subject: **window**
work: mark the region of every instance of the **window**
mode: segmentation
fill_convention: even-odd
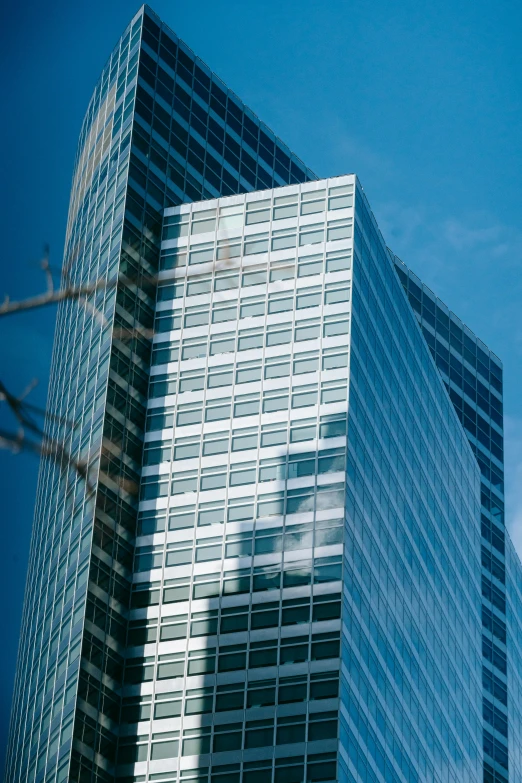
[[[316,439],[317,435],[317,426],[316,419],[301,419],[293,422],[291,426],[290,437],[290,442],[292,443]]]
[[[265,391],[263,395],[263,413],[267,413],[277,411],[287,410],[289,399],[288,393],[281,393],[281,390],[275,390],[273,391]]]
[[[349,208],[353,206],[353,185],[346,185],[329,188],[329,192],[328,209],[331,210]]]
[[[239,430],[237,429],[233,430],[232,443],[232,451],[237,451],[253,449],[257,448],[258,436],[257,428],[248,428]]]
[[[276,220],[297,217],[297,209],[298,193],[287,196],[278,196],[274,198],[273,219]]]
[[[206,405],[205,414],[205,421],[215,421],[230,418],[231,412],[231,407],[230,400],[222,399],[217,399],[215,400],[208,400]]]
[[[202,469],[201,474],[200,489],[203,491],[217,489],[226,487],[227,481],[227,473],[226,466],[215,466],[217,467],[205,468]]]
[[[339,678],[335,676],[335,672],[323,672],[315,674],[311,674],[310,679],[310,700],[318,700],[328,698],[337,698],[339,691]]]
[[[337,336],[343,334],[348,334],[349,328],[349,319],[340,315],[334,315],[324,317],[323,337],[328,337]]]
[[[267,746],[273,747],[274,723],[274,719],[264,719],[266,720],[248,721],[246,722],[245,731],[245,749]]]
[[[341,284],[332,283],[326,285],[325,292],[324,301],[326,305],[333,304],[337,304],[343,302],[348,302],[350,297],[350,286],[345,283]]]
[[[351,220],[328,221],[327,238],[328,242],[351,238],[352,234],[352,221]]]
[[[211,210],[194,211],[192,215],[192,219],[191,234],[196,234],[214,232],[216,225],[216,209],[209,209]]]
[[[214,244],[212,243],[194,246],[198,249],[191,250],[189,254],[189,265],[192,265],[204,263],[211,263],[214,259]]]
[[[222,559],[222,537],[213,537],[208,539],[201,539],[197,542],[195,558],[195,562],[204,562],[214,560]],[[206,624],[207,632],[210,633],[212,629],[212,625]]]
[[[251,394],[235,397],[234,400],[234,417],[238,417],[256,415],[259,413],[259,407],[260,401],[259,394]]]
[[[147,466],[152,465],[157,465],[170,460],[171,452],[172,448],[170,443],[154,442],[146,443],[144,449],[143,464]]]
[[[146,428],[147,431],[159,430],[169,428],[173,426],[174,416],[174,407],[168,408],[152,408],[147,411]]]
[[[323,382],[321,385],[321,404],[339,402],[347,400],[347,382],[340,380],[338,381]]]
[[[181,326],[181,310],[161,310],[163,311],[158,311],[156,315],[154,328],[156,333],[164,333],[179,329]]]
[[[276,345],[289,344],[292,339],[292,331],[290,325],[280,324],[267,325],[266,336],[266,344],[268,347]]]
[[[203,342],[201,338],[183,340],[182,359],[185,360],[195,358],[205,357],[207,354],[207,343],[206,338]]]
[[[152,353],[152,366],[176,362],[177,362],[179,353],[179,347],[171,345],[172,344],[166,345],[160,343],[153,346]]]
[[[230,481],[231,486],[245,485],[248,484],[255,483],[256,479],[256,463],[247,463],[243,462],[240,464],[231,466]]]
[[[232,385],[233,381],[233,365],[227,365],[225,366],[221,365],[219,366],[209,367],[207,379],[207,388],[214,388]]]
[[[185,266],[187,262],[187,254],[184,248],[179,249],[175,248],[170,249],[163,249],[161,252],[160,260],[159,264],[160,270],[169,270]]]
[[[205,688],[193,689],[188,689],[186,693],[185,706],[185,715],[197,715],[212,711],[213,703],[213,687],[203,687]]]
[[[296,323],[294,334],[294,339],[296,342],[310,340],[319,338],[320,334],[320,318],[313,318],[315,319],[301,320]]]
[[[179,639],[185,639],[187,635],[187,615],[176,615],[178,616],[163,618],[160,632],[160,641],[167,641]]]
[[[175,282],[169,282],[158,284],[157,301],[166,301],[178,298],[183,298],[185,285],[183,281]]]
[[[241,256],[241,242],[240,237],[235,238],[218,240],[217,249],[217,261],[224,262],[230,261]],[[221,285],[218,278],[221,278],[222,273],[218,270],[216,273],[215,290],[222,290],[225,288],[234,287],[238,287],[238,275],[222,275],[225,277],[235,278],[235,282],[231,285]],[[219,264],[220,267],[225,264]]]
[[[246,662],[247,654],[246,652],[247,644],[239,644],[237,645],[230,645],[225,647],[221,646],[220,651],[218,665],[218,671],[221,672],[242,670],[246,668]]]
[[[247,699],[247,708],[255,707],[270,706],[274,705],[276,701],[276,680],[261,680],[259,681],[253,681],[248,684]]]
[[[293,408],[308,407],[317,404],[318,394],[316,385],[312,385],[310,386],[297,387],[293,390],[291,407]]]
[[[244,683],[235,683],[231,685],[218,685],[216,689],[216,712],[221,712],[236,709],[243,709],[244,699]]]
[[[235,336],[233,337],[221,335],[217,335],[211,339],[210,350],[210,354],[211,356],[234,352],[235,348]]]
[[[323,256],[305,256],[298,259],[298,277],[312,276],[313,275],[321,274],[323,270]]]
[[[304,353],[295,355],[293,363],[293,374],[295,375],[318,371],[319,365],[319,352],[313,352],[311,353]]]
[[[335,251],[326,253],[326,272],[348,271],[351,267],[351,251]]]
[[[321,416],[320,423],[320,429],[319,438],[325,438],[342,436],[346,435],[346,414],[341,414],[339,415]]]
[[[176,424],[179,426],[183,426],[201,423],[202,417],[202,407],[201,403],[187,403],[178,405],[178,410],[176,420]]]
[[[190,528],[195,525],[195,506],[181,506],[170,511],[169,520],[169,530],[177,530]]]
[[[342,350],[338,348],[332,348],[323,350],[322,369],[325,370],[336,369],[348,366],[348,353],[346,349]]]
[[[264,200],[248,202],[246,206],[247,211],[246,218],[246,225],[251,225],[264,222],[268,222],[270,219],[270,214],[271,200],[269,199]]]
[[[267,666],[272,666],[277,664],[277,640],[270,639],[257,642],[251,642],[250,646],[249,665],[250,668],[257,668]]]
[[[190,596],[190,578],[181,578],[179,579],[168,579],[164,581],[163,599],[163,603],[167,603],[188,601]],[[183,674],[184,666],[183,664],[181,671],[181,675]],[[179,675],[171,675],[175,677]]]
[[[238,351],[249,350],[257,348],[262,348],[263,344],[263,329],[245,329],[239,331]]]
[[[293,291],[289,291],[277,292],[269,294],[268,309],[269,314],[284,312],[287,312],[293,310],[293,302],[294,296]]]
[[[257,235],[252,235],[245,237],[244,252],[244,256],[255,254],[264,253],[268,252],[268,234],[259,234]]]
[[[244,272],[242,276],[242,286],[244,287],[261,285],[265,285],[267,280],[267,273],[266,268],[252,268]]]
[[[318,190],[316,191],[303,191],[301,195],[301,215],[305,215],[325,211],[325,202],[326,190]]]
[[[285,260],[273,263],[270,268],[270,282],[273,282],[282,280],[295,279],[295,264],[293,260]]]
[[[188,236],[189,213],[185,213],[184,214],[166,215],[164,221],[162,240],[179,239],[177,238]]]
[[[216,291],[231,290],[239,287],[239,274],[236,272],[229,272],[217,271],[215,276],[214,289]]]
[[[298,289],[296,307],[298,310],[317,306],[321,304],[321,297],[322,289],[319,287],[306,288]]]
[[[203,371],[186,371],[181,373],[179,383],[179,392],[181,393],[189,391],[193,391],[202,390],[204,387],[205,377]]]
[[[218,302],[213,305],[212,316],[212,323],[218,323],[237,319],[237,304],[229,302]]]
[[[196,279],[192,279],[189,277],[187,285],[187,296],[194,296],[203,294],[210,293],[212,288],[211,281],[211,277],[201,277],[199,274]]]
[[[277,726],[276,741],[277,745],[292,743],[304,742],[306,734],[306,718],[303,714],[289,717],[279,717]]]
[[[276,424],[266,424],[262,426],[261,433],[261,447],[266,447],[285,444],[287,443],[287,423],[278,423]]]
[[[241,299],[240,314],[241,318],[262,316],[265,312],[265,295],[252,297],[244,297]]]
[[[259,477],[259,482],[278,480],[284,480],[286,476],[286,456],[276,457],[277,458],[263,459],[260,462]]]
[[[192,459],[199,457],[200,445],[200,437],[193,437],[191,438],[180,438],[176,439],[174,449],[174,460]]]
[[[226,536],[225,558],[244,557],[252,556],[252,536],[251,532],[236,534],[230,534]],[[221,633],[228,631],[223,629],[234,630],[247,630],[248,626],[248,614],[241,614],[241,620],[236,621],[235,616],[225,623],[223,617],[223,612],[236,612],[240,609],[222,610]],[[243,608],[242,611],[247,611]]]
[[[198,515],[198,526],[204,526],[214,524],[224,524],[224,510],[223,501],[215,501],[217,502],[204,503],[200,503]]]
[[[195,306],[185,308],[184,326],[187,328],[209,324],[209,311],[208,306]]]
[[[236,371],[236,384],[255,382],[261,380],[261,361],[257,361],[253,362],[241,362],[237,364]]]
[[[230,440],[228,432],[221,432],[219,433],[209,433],[204,436],[203,451],[203,455],[206,456],[228,453]]]
[[[267,357],[265,361],[265,368],[264,375],[265,379],[268,379],[282,377],[289,377],[291,372],[290,365],[290,356],[278,356],[276,357]]]
[[[296,247],[296,232],[295,228],[293,229],[274,230],[272,233],[272,243],[271,247],[272,251],[282,250]]]
[[[301,227],[299,237],[299,246],[302,246],[320,243],[324,241],[324,229],[323,224],[318,224],[304,227]]]
[[[173,494],[182,494],[188,492],[194,492],[197,488],[197,471],[187,471],[173,474],[171,492]]]
[[[149,511],[147,512],[141,512],[138,516],[138,535],[141,536],[153,534],[157,532],[163,532],[165,529],[165,512],[159,511]]]
[[[219,230],[228,229],[226,230],[241,228],[243,224],[243,204],[226,207],[221,207],[218,226]]]

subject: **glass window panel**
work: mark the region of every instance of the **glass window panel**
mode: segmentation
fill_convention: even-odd
[[[257,236],[250,236],[245,238],[244,253],[246,255],[264,253],[268,252],[268,236],[261,235]]]
[[[264,296],[261,297],[245,298],[241,300],[240,314],[240,318],[253,317],[264,315],[266,305]]]
[[[272,239],[272,250],[274,251],[292,248],[296,247],[296,233],[294,228],[292,233],[286,233],[279,234],[278,232],[274,232]]]
[[[295,276],[295,263],[289,264],[285,263],[280,265],[272,265],[270,271],[270,282],[282,280],[293,279]]]
[[[273,210],[273,219],[277,220],[295,217],[297,216],[297,203],[293,203],[295,204],[290,204],[275,206]],[[274,199],[274,204],[276,201]]]
[[[231,273],[227,274],[221,273],[217,273],[215,278],[214,287],[214,291],[229,290],[234,289],[239,287],[239,273]]]
[[[210,349],[210,353],[212,356],[222,354],[234,352],[235,348],[235,337],[221,338],[223,339],[216,338],[212,339]]]
[[[321,243],[324,241],[324,229],[322,226],[320,227],[311,226],[306,229],[308,230],[301,229],[299,237],[299,245],[302,246]]]
[[[261,269],[263,270],[258,270],[246,272],[243,273],[242,280],[242,286],[250,286],[261,285],[266,284],[267,278],[267,273],[266,269]]]

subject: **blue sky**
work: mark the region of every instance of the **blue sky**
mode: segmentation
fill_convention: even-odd
[[[280,0],[179,3],[157,0],[152,7],[269,126],[321,177],[351,172],[359,174],[388,245],[504,360],[506,397],[506,463],[508,483],[508,523],[522,553],[522,232],[521,219],[522,57],[520,45],[522,6],[513,0],[494,4],[480,0],[441,0],[437,4],[414,0],[327,0]],[[125,0],[30,1],[2,5],[0,25],[1,106],[2,251],[0,289],[14,298],[38,292],[45,283],[37,267],[44,243],[50,242],[53,264],[60,266],[74,153],[81,121],[94,85],[110,51],[138,6]],[[0,452],[4,566],[0,575],[3,600],[3,644],[0,650],[0,764],[7,730],[38,466],[33,458]],[[0,324],[0,375],[13,391],[21,391],[34,376],[40,380],[33,399],[44,404],[53,335],[54,312],[6,318]]]

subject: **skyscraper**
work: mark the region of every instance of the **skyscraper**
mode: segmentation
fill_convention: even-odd
[[[148,8],[143,8],[129,25],[104,69],[83,123],[73,177],[64,270],[71,283],[98,282],[87,303],[66,302],[59,311],[51,377],[47,432],[87,465],[89,479],[44,460],[40,475],[7,764],[7,781],[203,781],[207,783],[327,781],[480,781],[484,741],[491,775],[518,775],[520,724],[517,696],[509,697],[509,764],[504,737],[506,674],[518,684],[522,582],[519,560],[507,543],[504,593],[497,581],[504,561],[496,543],[501,498],[501,365],[463,329],[475,347],[476,371],[461,363],[478,385],[487,363],[487,441],[469,436],[467,401],[443,374],[434,337],[455,356],[441,329],[419,328],[359,183],[353,175],[319,181]],[[501,633],[497,593],[507,601],[503,643]]]
[[[7,779],[23,781],[47,779],[78,779],[91,766],[100,781],[115,759],[120,696],[112,688],[121,676],[136,523],[136,488],[139,483],[155,301],[154,279],[158,268],[162,210],[167,205],[310,179],[314,176],[234,94],[147,8],[142,8],[127,28],[110,57],[94,90],[81,130],[73,176],[64,255],[64,273],[71,284],[98,283],[86,305],[70,301],[59,308],[49,390],[47,433],[62,442],[74,460],[85,459],[91,479],[89,488],[77,471],[66,473],[48,460],[41,463],[7,759]]]

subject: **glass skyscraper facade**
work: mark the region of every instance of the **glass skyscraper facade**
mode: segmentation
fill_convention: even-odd
[[[307,781],[410,781],[506,783],[520,777],[520,706],[522,662],[522,568],[503,526],[502,371],[500,363],[386,248],[357,177],[318,178],[145,6],[127,28],[102,73],[84,120],[74,169],[63,274],[69,284],[95,284],[84,300],[66,302],[59,308],[49,392],[47,431],[73,457],[70,466],[43,459],[40,473],[7,761],[7,782],[297,783]]]
[[[503,412],[503,374],[501,361],[396,257],[396,268],[402,283],[478,463],[481,474],[481,533],[483,656],[485,783],[499,783],[522,778],[520,750],[520,720],[522,671],[520,641],[520,610],[515,608],[519,600],[516,585],[520,585],[522,571],[519,559],[505,530]]]

